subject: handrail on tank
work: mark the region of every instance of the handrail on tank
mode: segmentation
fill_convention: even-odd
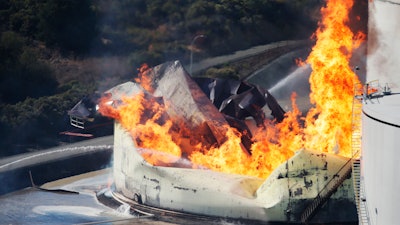
[[[384,83],[386,84],[382,87],[379,81],[380,80],[375,80],[368,82],[364,85],[363,90],[363,94],[362,94],[364,102],[367,103],[367,100],[370,100],[372,103],[372,99],[378,99],[378,103],[379,101],[378,97],[379,98],[382,97],[385,95],[390,95],[391,93],[391,89],[389,83]]]

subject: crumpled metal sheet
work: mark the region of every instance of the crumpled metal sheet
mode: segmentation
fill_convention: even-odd
[[[225,118],[231,126],[237,128],[242,134],[242,143],[245,148],[251,154],[252,135],[250,129],[244,121],[247,117],[252,117],[258,126],[264,126],[265,114],[263,110],[263,106],[267,105],[271,111],[272,115],[277,122],[281,122],[283,120],[285,112],[272,95],[265,88],[242,81],[230,79],[223,79],[195,78],[195,80],[202,89],[209,97],[213,104],[218,108],[220,112],[224,114]]]
[[[271,111],[272,116],[279,122],[283,120],[285,112],[273,96],[265,89],[259,86],[242,81],[229,79],[203,79],[197,78],[196,80],[202,89],[209,97],[215,106],[224,114],[237,119],[242,120],[250,116],[254,118],[258,125],[262,125],[265,118],[262,108],[267,105]],[[207,86],[208,90],[203,87]],[[208,83],[208,85],[204,85],[204,83]]]

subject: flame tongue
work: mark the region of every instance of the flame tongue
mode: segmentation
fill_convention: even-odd
[[[169,154],[176,157],[169,157],[158,158],[164,155],[156,155],[149,153],[144,156],[148,162],[156,165],[158,162],[171,163],[171,160],[175,160],[180,157],[182,153],[180,148],[172,139],[172,137],[169,132],[173,124],[171,120],[168,120],[168,117],[165,112],[165,108],[158,98],[155,98],[144,92],[141,92],[133,97],[121,97],[122,104],[116,107],[106,103],[110,102],[109,98],[102,98],[99,104],[99,112],[103,115],[117,119],[125,129],[129,131],[136,145],[139,147],[158,150],[167,149]]]
[[[311,103],[315,104],[315,108],[311,109],[307,116],[306,121],[305,135],[306,135],[305,147],[328,152],[335,152],[340,149],[340,154],[350,157],[351,153],[350,137],[351,137],[352,100],[354,95],[353,90],[354,84],[360,82],[349,65],[349,61],[353,53],[353,49],[359,47],[363,36],[355,36],[347,25],[348,21],[348,13],[353,5],[352,0],[331,0],[327,2],[326,7],[321,9],[323,19],[321,24],[316,33],[317,42],[313,48],[311,53],[307,59],[312,68],[312,72],[309,79],[311,88],[310,97]]]

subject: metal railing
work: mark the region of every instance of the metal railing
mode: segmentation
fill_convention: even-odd
[[[314,216],[317,210],[318,209],[330,198],[332,194],[336,192],[337,188],[343,183],[345,179],[347,179],[352,170],[352,163],[353,159],[351,157],[338,171],[328,182],[320,191],[308,207],[306,208],[301,216],[301,222],[305,224],[307,224],[310,219]]]
[[[364,86],[360,83],[354,85],[354,93],[352,115],[352,153],[354,158],[356,158],[353,163],[353,170],[352,174],[353,178],[353,183],[355,199],[359,222],[362,225],[369,224],[369,218],[367,206],[366,202],[363,182],[361,182],[361,178],[360,159],[362,148],[361,142],[362,138],[362,103],[364,99],[365,103],[368,99],[371,100],[371,95],[375,95],[380,93],[380,87],[379,82],[372,82]]]
[[[362,181],[361,181],[360,160],[358,160],[358,159],[354,161],[353,166],[353,174],[352,172],[354,185],[355,200],[357,209],[359,224],[362,225],[368,225],[369,223],[369,215],[365,197],[364,186]]]
[[[84,119],[74,116],[70,116],[70,124],[75,127],[82,129],[84,129],[84,125],[85,123]]]

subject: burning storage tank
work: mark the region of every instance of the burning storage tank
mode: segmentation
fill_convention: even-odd
[[[233,112],[228,117],[219,111],[213,103],[182,67],[178,61],[162,64],[147,71],[146,82],[137,83],[128,82],[115,87],[106,92],[107,98],[102,101],[100,108],[103,114],[116,118],[114,136],[114,179],[116,192],[143,205],[186,213],[225,218],[266,222],[283,222],[292,223],[309,222],[313,223],[356,222],[357,218],[351,173],[352,158],[304,149],[292,153],[288,160],[283,159],[276,167],[270,168],[268,175],[246,175],[249,171],[240,170],[244,165],[254,163],[251,159],[258,156],[256,152],[249,151],[248,146],[242,143],[241,133],[253,132],[257,127],[254,117],[265,111],[262,106],[266,104],[276,119],[283,111],[268,92],[264,92],[264,101],[252,100],[260,91],[249,91],[232,105]],[[228,166],[237,170],[226,172],[223,168],[213,167],[194,157],[200,154],[206,155],[215,147],[218,154],[229,154],[237,159],[221,161],[219,167]],[[243,110],[252,115],[254,119],[235,118],[229,122],[229,118],[237,112]],[[151,131],[136,128],[151,121]],[[133,111],[141,111],[151,115],[141,114],[138,118],[131,115]],[[156,144],[147,144],[145,139],[151,135],[152,141],[156,140]],[[140,98],[144,100],[137,104],[128,101]],[[240,124],[239,129],[232,129],[231,124]],[[158,110],[152,111],[142,105],[147,105]],[[133,121],[137,121],[135,127],[128,127]],[[126,119],[123,111],[130,115]],[[219,160],[210,158],[214,155],[208,155],[210,160]],[[254,166],[262,169],[262,164]],[[161,124],[160,130],[154,129]],[[161,147],[168,151],[159,151]],[[268,161],[260,160],[267,165]]]

